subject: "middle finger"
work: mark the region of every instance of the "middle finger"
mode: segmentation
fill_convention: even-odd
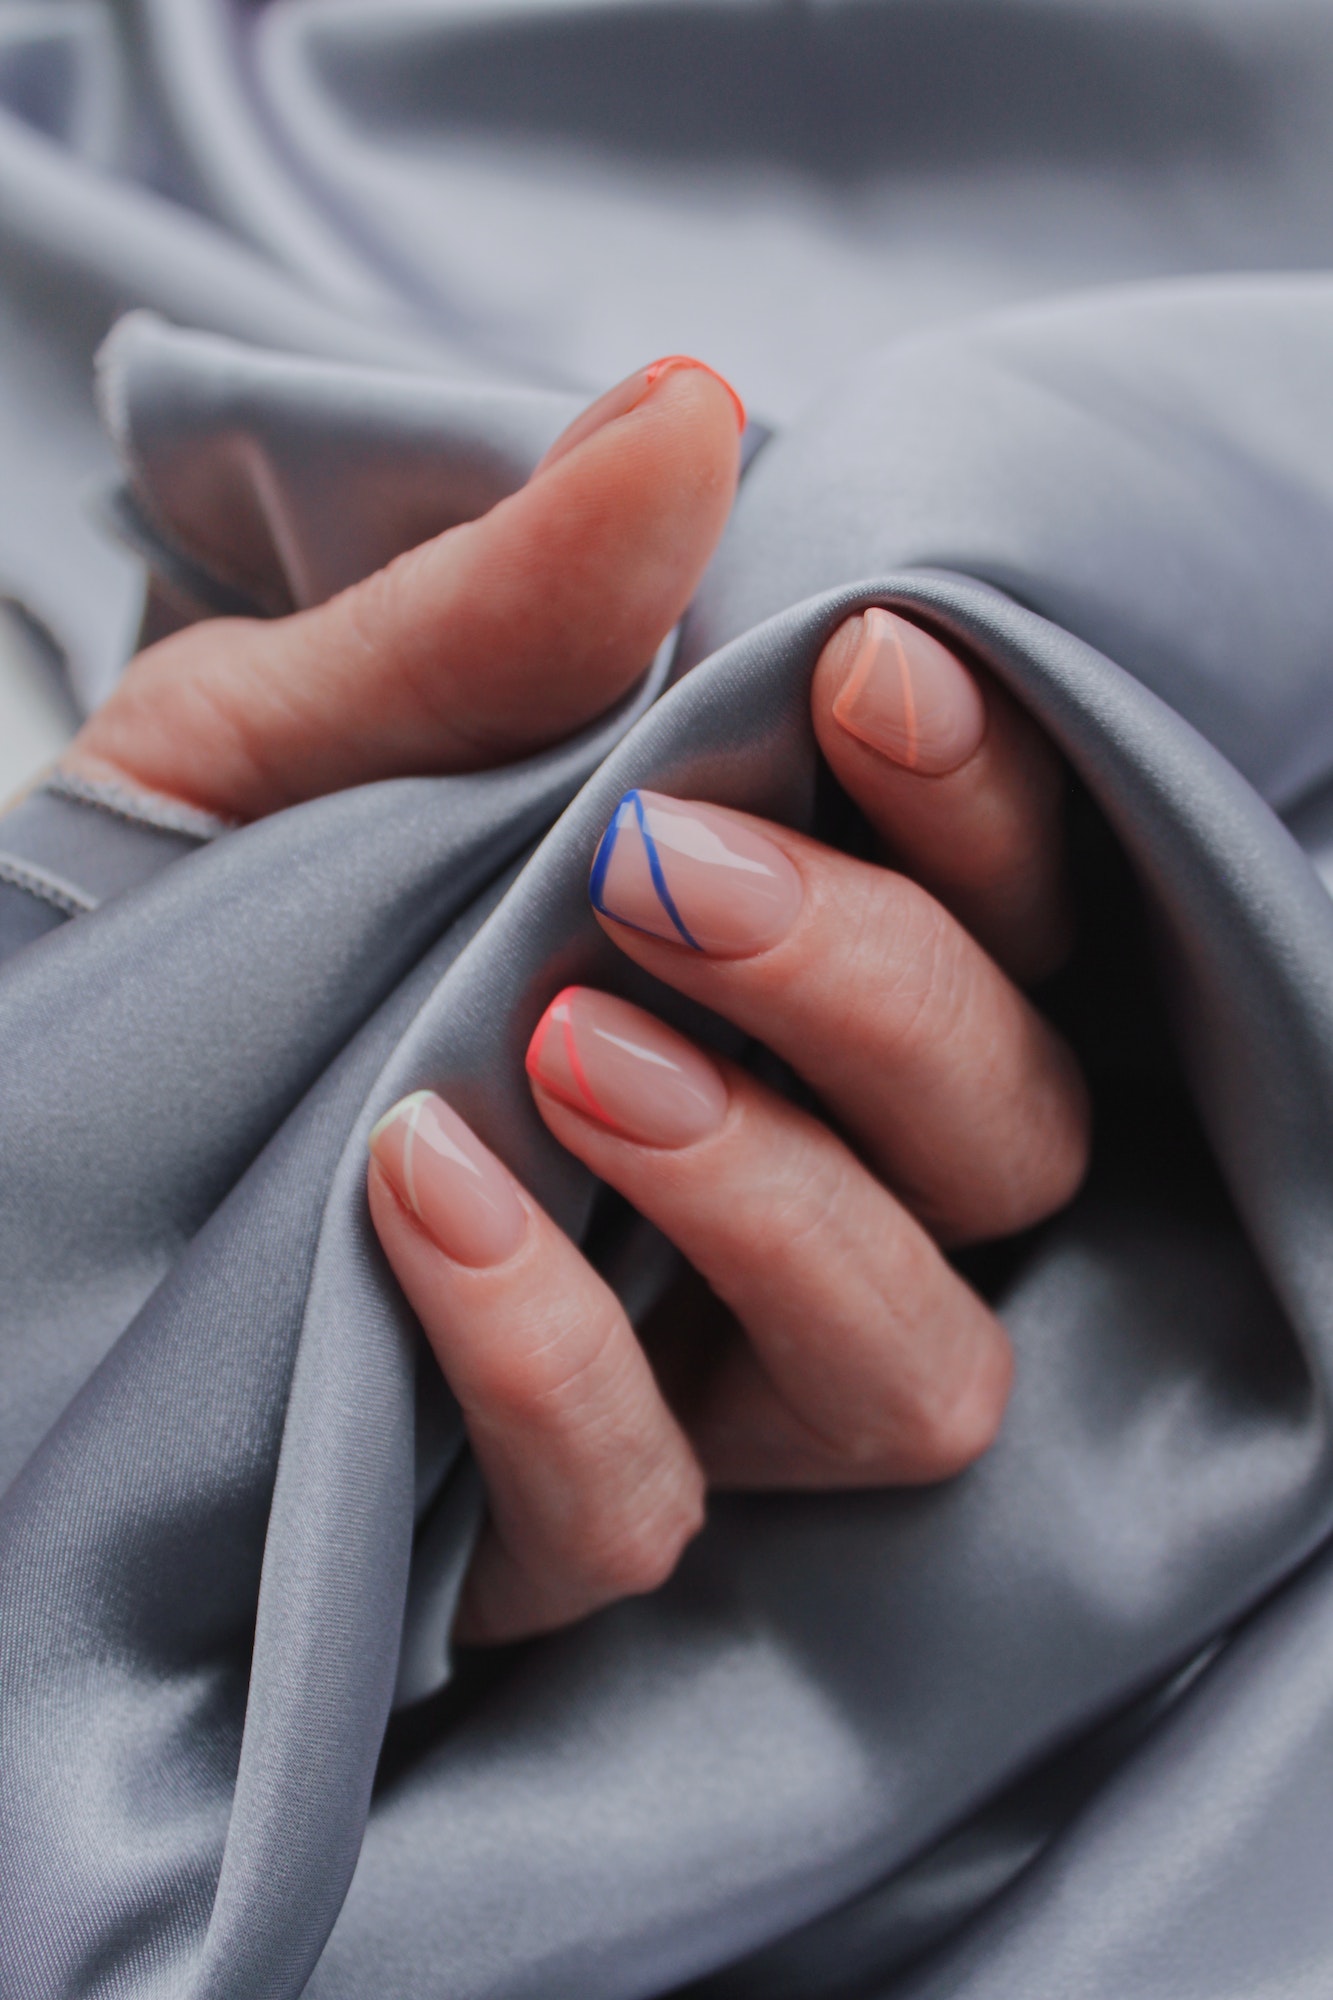
[[[1032,1005],[940,904],[907,878],[848,857],[783,828],[725,808],[636,791],[621,800],[598,851],[589,889],[603,927],[622,950],[656,976],[761,1040],[803,1076],[911,1208],[940,1235],[956,1241],[1010,1233],[1052,1212],[1072,1196],[1087,1166],[1088,1097],[1072,1053]]]

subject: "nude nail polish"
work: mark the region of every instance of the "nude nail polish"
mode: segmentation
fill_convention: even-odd
[[[622,798],[601,841],[591,871],[589,893],[595,910],[617,922],[710,956],[744,957],[768,948],[788,931],[800,908],[804,888],[796,868],[775,843],[727,810],[635,789]]]
[[[507,1171],[445,1101],[426,1089],[402,1098],[377,1123],[370,1134],[369,1149],[397,1193],[441,1251],[455,1261],[475,1268],[503,1262],[519,1247],[527,1226],[527,1214]]]
[[[553,443],[537,466],[536,472],[545,471],[605,425],[640,406],[667,375],[685,370],[698,370],[718,381],[731,399],[739,430],[744,431],[747,415],[743,403],[729,382],[715,370],[690,356],[670,354],[636,371],[589,404]]]
[[[905,769],[938,776],[956,769],[978,749],[985,731],[985,702],[972,675],[945,646],[919,627],[877,606],[862,614],[860,641],[848,677],[832,706],[833,717],[852,736]]]
[[[727,1089],[719,1071],[695,1046],[642,1010],[614,997],[587,988],[571,987],[560,993],[543,1014],[528,1048],[526,1065],[531,1078],[561,1102],[637,1144],[666,1148],[682,1147],[703,1137],[720,1126],[727,1107]]]

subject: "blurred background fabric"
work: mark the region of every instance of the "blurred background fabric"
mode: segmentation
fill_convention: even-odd
[[[117,316],[134,307],[273,349],[470,380],[593,391],[661,351],[695,351],[731,376],[763,422],[782,425],[872,346],[983,308],[1104,282],[1176,273],[1322,268],[1333,244],[1333,18],[1324,0],[782,0],[102,0],[0,0],[0,597],[22,608],[0,641],[0,789],[61,740],[72,710],[50,669],[63,661],[76,709],[104,694],[139,633],[143,571],[99,521],[95,496],[113,468],[92,402],[92,354]]]

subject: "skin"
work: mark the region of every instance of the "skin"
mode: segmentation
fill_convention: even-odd
[[[515,1183],[527,1220],[514,1253],[485,1269],[457,1263],[432,1240],[374,1160],[367,1175],[370,1210],[385,1251],[460,1402],[487,1486],[491,1514],[464,1590],[458,1637],[487,1644],[550,1628],[664,1581],[704,1519],[706,1488],[828,1488],[928,1481],[956,1475],[994,1440],[1008,1395],[1013,1360],[1002,1328],[945,1257],[946,1246],[1025,1228],[1070,1200],[1088,1164],[1088,1097],[1073,1057],[1021,990],[1060,962],[1070,944],[1058,761],[1026,715],[978,673],[986,724],[975,752],[943,777],[906,770],[846,733],[832,711],[857,653],[860,619],[850,619],[824,647],[811,687],[814,728],[831,770],[881,839],[887,865],[849,858],[776,826],[764,828],[800,873],[804,898],[787,933],[750,957],[712,960],[602,918],[607,934],[634,962],[758,1038],[803,1076],[822,1111],[801,1110],[736,1067],[721,1064],[726,1112],[712,1133],[674,1149],[635,1144],[533,1085],[538,1109],[557,1139],[673,1239],[694,1269],[672,1367],[654,1366],[612,1294],[574,1246]],[[534,751],[605,708],[634,680],[685,606],[721,533],[736,485],[738,434],[729,392],[702,368],[676,367],[636,406],[551,454],[523,491],[316,609],[273,623],[215,620],[146,650],[69,750],[66,768],[129,782],[240,820],[374,777],[476,768]]]
[[[326,603],[282,620],[215,620],[189,627],[139,654],[108,701],[85,725],[63,760],[68,769],[123,778],[228,817],[246,821],[342,787],[394,776],[480,769],[532,753],[609,707],[638,677],[687,604],[725,523],[735,491],[740,444],[732,397],[715,376],[691,368],[665,374],[644,403],[600,428],[481,518],[428,541]]]

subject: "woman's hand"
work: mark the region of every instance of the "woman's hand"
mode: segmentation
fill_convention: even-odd
[[[444,1103],[423,1091],[395,1109],[374,1134],[370,1205],[384,1246],[460,1401],[488,1487],[492,1515],[466,1587],[459,1636],[494,1641],[553,1626],[663,1579],[702,1518],[704,1486],[856,1486],[947,1477],[983,1450],[1000,1422],[1012,1364],[1002,1328],[946,1261],[940,1246],[1023,1227],[1069,1199],[1087,1159],[1087,1100],[1072,1057],[1014,985],[1054,967],[1067,947],[1056,758],[1021,711],[910,622],[874,610],[847,622],[826,646],[813,682],[814,725],[832,770],[881,836],[899,874],[707,804],[633,795],[618,812],[594,868],[595,900],[609,936],[660,979],[716,1010],[784,1058],[818,1096],[811,1114],[619,1000],[581,990],[555,997],[534,1037],[529,1063],[537,1106],[559,1140],[673,1238],[710,1289],[669,1330],[658,1377],[616,1300],[573,1245]],[[67,769],[142,787],[239,820],[370,778],[474,768],[529,753],[592,718],[630,685],[688,601],[727,518],[738,464],[735,400],[711,372],[678,357],[629,378],[579,417],[521,493],[320,607],[277,622],[212,621],[147,650],[66,753]]]
[[[925,632],[883,611],[847,622],[824,649],[812,687],[816,730],[834,773],[915,880],[715,805],[633,792],[620,804],[591,867],[591,896],[607,934],[641,966],[766,1044],[816,1092],[822,1115],[806,1111],[622,1000],[580,988],[556,995],[536,1029],[527,1061],[537,1106],[556,1138],[674,1241],[723,1307],[699,1340],[697,1299],[658,1378],[613,1293],[446,1103],[424,1091],[393,1108],[372,1137],[371,1209],[382,1243],[460,1402],[488,1489],[491,1518],[464,1592],[459,1638],[486,1643],[544,1629],[661,1582],[702,1522],[704,1486],[825,1488],[923,1482],[955,1474],[991,1442],[1004,1409],[1012,1362],[1003,1330],[939,1247],[1008,1233],[1044,1218],[1072,1197],[1087,1164],[1089,1105],[1074,1058],[1001,967],[1030,978],[1055,966],[1067,945],[1056,760],[1029,720]]]

